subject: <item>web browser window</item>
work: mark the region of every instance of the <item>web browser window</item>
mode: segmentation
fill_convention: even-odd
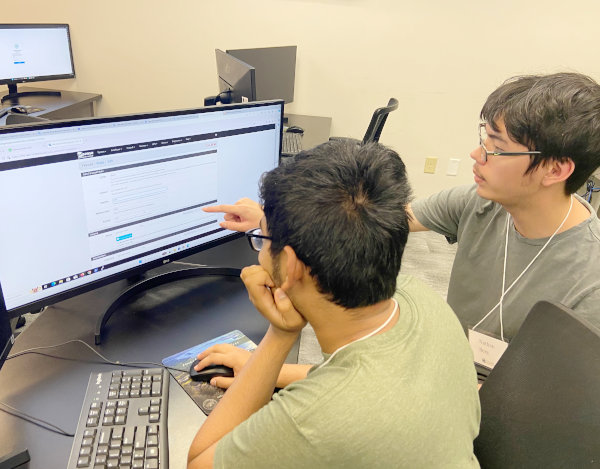
[[[4,132],[0,134],[0,257],[0,282],[6,308],[11,309],[177,253],[192,251],[202,245],[232,235],[218,226],[222,215],[205,213],[202,206],[234,202],[243,197],[257,198],[258,183],[262,174],[278,165],[280,148],[282,103],[232,106],[211,112],[191,111],[87,120],[76,123],[59,123],[33,127],[25,131]]]

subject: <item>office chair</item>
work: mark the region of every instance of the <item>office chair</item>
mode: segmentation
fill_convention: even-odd
[[[600,467],[600,330],[574,315],[572,311],[562,305],[543,301],[535,304],[518,332],[480,390],[482,419],[480,433],[474,444],[474,450],[482,468],[569,468]]]
[[[394,98],[390,98],[388,103],[386,106],[376,109],[373,114],[366,132],[362,140],[362,142],[357,139],[342,137],[330,137],[330,140],[348,140],[363,144],[363,145],[370,142],[378,142],[383,128],[389,113],[397,109],[398,107],[398,101]]]
[[[27,114],[13,113],[9,113],[6,118],[6,125],[21,124],[35,123],[40,122],[45,122],[49,120],[45,118],[35,116]]]

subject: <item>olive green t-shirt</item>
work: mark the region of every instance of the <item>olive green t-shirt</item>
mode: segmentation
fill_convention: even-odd
[[[411,277],[399,276],[395,297],[399,305],[399,320],[389,331],[352,344],[342,350],[323,366],[313,367],[306,378],[291,384],[274,396],[273,400],[223,438],[217,445],[214,462],[215,468],[409,468],[475,468],[479,466],[473,452],[473,440],[478,434],[480,414],[476,375],[470,349],[456,316],[442,298],[421,282]]]

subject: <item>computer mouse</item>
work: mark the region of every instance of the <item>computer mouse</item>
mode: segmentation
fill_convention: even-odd
[[[208,382],[214,377],[234,377],[234,372],[232,368],[222,365],[210,365],[199,371],[197,371],[193,368],[199,363],[199,360],[194,360],[191,365],[189,370],[190,378],[194,381]]]
[[[11,112],[22,114],[28,114],[30,107],[31,106],[14,106],[13,108],[12,106]]]
[[[304,133],[304,129],[298,126],[291,126],[286,129],[286,132],[297,133],[303,134]]]

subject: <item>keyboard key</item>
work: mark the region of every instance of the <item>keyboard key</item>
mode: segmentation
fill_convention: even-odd
[[[139,428],[135,435],[134,446],[135,449],[144,449],[146,445],[146,436],[145,427],[140,428],[142,429]]]
[[[80,457],[87,456],[91,456],[92,450],[93,449],[89,446],[83,446],[80,450],[80,454],[79,452]]]
[[[146,448],[146,458],[149,459],[154,458],[158,458],[158,448],[156,447],[150,447]]]

